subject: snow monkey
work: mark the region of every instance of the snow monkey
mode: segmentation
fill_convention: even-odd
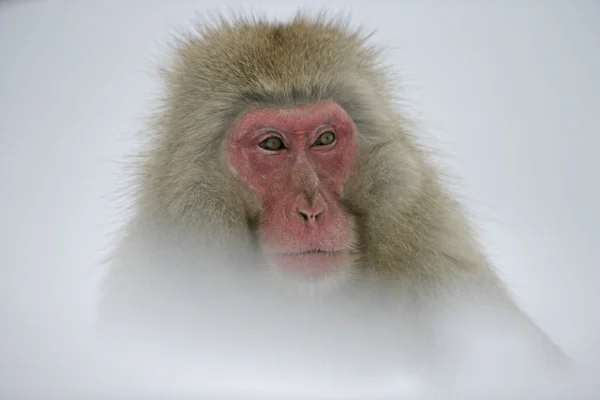
[[[260,286],[262,295],[297,299],[307,294],[306,303],[316,302],[319,313],[330,303],[348,303],[350,308],[385,298],[384,310],[410,316],[420,340],[440,344],[434,324],[453,319],[445,310],[474,308],[482,318],[475,324],[502,337],[509,320],[533,333],[533,342],[552,358],[563,358],[562,353],[518,307],[481,248],[460,205],[443,184],[440,171],[395,102],[390,77],[381,60],[379,48],[369,45],[370,37],[340,19],[300,14],[285,23],[249,18],[222,19],[201,25],[178,42],[174,56],[164,71],[165,83],[164,100],[151,127],[147,150],[139,157],[134,214],[113,257],[104,288],[103,315],[138,307],[136,315],[146,314],[156,318],[184,292],[219,297],[218,283],[238,276],[237,288],[251,299],[252,287]],[[447,335],[474,347],[468,324],[460,322]],[[166,319],[189,316],[202,306],[188,304],[188,308],[175,307],[164,315]],[[240,318],[246,320],[252,312],[249,306]],[[271,292],[265,289],[271,284],[279,288]],[[377,322],[364,323],[374,330]]]

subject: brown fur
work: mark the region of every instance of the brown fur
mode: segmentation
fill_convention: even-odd
[[[423,281],[472,278],[502,290],[479,251],[458,206],[440,186],[436,172],[427,161],[426,154],[405,127],[405,120],[395,109],[385,71],[378,63],[378,51],[366,45],[366,36],[350,30],[343,22],[299,16],[289,24],[276,24],[260,21],[239,20],[234,23],[220,22],[211,27],[201,26],[196,33],[182,42],[171,68],[166,71],[167,95],[163,117],[157,127],[156,142],[144,167],[140,197],[141,214],[184,220],[203,229],[221,229],[223,234],[246,234],[244,208],[231,185],[225,185],[221,147],[224,136],[234,119],[251,106],[311,102],[332,98],[345,108],[356,124],[360,137],[359,171],[347,186],[346,195],[351,208],[361,215],[362,266],[373,274],[391,274],[399,278],[406,276]],[[429,270],[428,265],[442,265],[444,269]]]
[[[344,202],[356,218],[360,243],[359,263],[361,270],[368,279],[406,293],[418,304],[419,299],[435,297],[441,292],[471,293],[514,307],[503,285],[482,253],[459,205],[440,183],[439,175],[428,156],[409,130],[410,125],[400,113],[392,95],[388,75],[379,58],[379,50],[367,45],[368,36],[352,30],[343,21],[299,16],[287,24],[240,18],[233,22],[222,20],[202,26],[179,42],[172,64],[165,70],[166,94],[149,150],[141,166],[136,215],[121,249],[136,249],[145,255],[168,242],[174,245],[194,247],[199,243],[252,248],[252,217],[235,183],[225,172],[222,146],[226,134],[233,121],[251,107],[307,103],[331,98],[343,107],[355,123],[359,136],[359,168],[344,188]],[[110,301],[115,286],[126,281],[122,276],[150,273],[129,270],[126,260],[117,256],[106,289]],[[165,234],[154,242],[143,239],[147,226],[162,226]]]

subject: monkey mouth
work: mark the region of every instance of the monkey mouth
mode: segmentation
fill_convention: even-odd
[[[309,250],[290,252],[279,252],[274,255],[274,261],[278,268],[285,272],[297,275],[301,275],[320,276],[333,274],[340,270],[347,263],[348,257],[348,252],[341,250],[332,250],[314,249]]]
[[[279,256],[299,256],[317,254],[323,254],[327,255],[328,254],[332,255],[339,254],[343,253],[343,250],[330,250],[316,249],[312,249],[314,250],[297,251],[283,252],[279,252],[274,255]]]

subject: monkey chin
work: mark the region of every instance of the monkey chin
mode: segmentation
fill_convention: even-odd
[[[313,297],[337,291],[346,282],[352,278],[354,269],[351,255],[349,251],[324,251],[315,250],[311,251],[277,253],[266,256],[269,269],[278,281],[284,285],[286,289]]]
[[[274,261],[279,268],[285,273],[299,276],[300,278],[307,277],[315,279],[338,273],[348,262],[348,254],[343,251],[331,251],[313,250],[311,251],[281,253],[274,255]]]

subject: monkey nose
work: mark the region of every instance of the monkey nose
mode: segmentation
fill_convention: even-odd
[[[321,219],[324,212],[323,208],[304,207],[302,208],[296,208],[297,214],[299,215],[303,222],[309,225],[317,225]]]
[[[320,222],[325,211],[325,204],[318,195],[308,199],[303,196],[299,196],[296,200],[294,207],[296,215],[301,219],[303,223],[313,226],[315,226]]]
[[[314,193],[310,195],[303,193],[298,196],[295,200],[293,207],[296,216],[305,224],[312,226],[317,226],[321,221],[326,210],[326,203],[321,194],[319,193]]]

